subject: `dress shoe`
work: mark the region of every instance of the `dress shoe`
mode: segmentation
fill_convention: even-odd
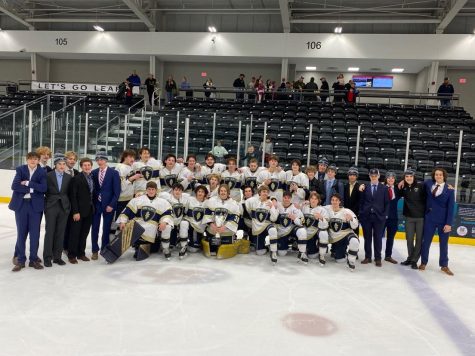
[[[59,264],[58,265],[62,266],[66,264],[62,259],[55,259],[54,258],[53,263]]]
[[[376,267],[382,267],[382,263],[381,260],[375,260],[375,263]]]
[[[361,264],[367,264],[372,262],[373,261],[369,258],[365,258],[365,259],[361,261]]]
[[[36,262],[41,263],[42,263],[42,262],[41,258],[38,257],[36,261]]]
[[[450,276],[452,276],[455,274],[447,267],[441,267],[441,271],[445,273]]]
[[[78,264],[78,262],[76,258],[70,258],[68,259],[71,264]]]
[[[45,267],[52,267],[52,263],[51,260],[47,259],[45,259],[44,264]]]
[[[76,259],[86,262],[91,260],[89,258],[85,256],[80,256],[82,257],[79,257]]]
[[[93,252],[91,258],[93,260],[98,260],[98,253],[97,252]]]
[[[25,268],[25,264],[22,264],[18,263],[13,267],[12,271],[15,272],[21,271],[21,269]]]
[[[401,262],[401,265],[408,266],[412,264],[413,263],[409,260],[404,260],[406,261]]]
[[[29,267],[32,267],[37,270],[40,270],[44,268],[38,261],[30,261],[29,263]]]
[[[386,257],[384,260],[393,264],[397,264],[398,262],[391,257]]]
[[[419,269],[418,268],[418,266],[416,262],[412,262],[411,264],[411,268],[415,270]]]
[[[421,264],[419,267],[419,271],[420,270],[422,271],[426,269],[426,265],[425,264]]]
[[[15,255],[13,258],[12,256],[12,263],[13,265],[17,265],[18,263],[18,259]]]

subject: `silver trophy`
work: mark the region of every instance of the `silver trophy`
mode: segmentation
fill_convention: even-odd
[[[215,223],[218,228],[223,226],[225,224],[227,217],[228,213],[227,209],[217,208],[214,212],[214,217]],[[216,232],[215,237],[219,240],[221,236],[220,236],[219,232]]]

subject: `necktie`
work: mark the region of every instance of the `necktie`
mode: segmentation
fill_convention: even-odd
[[[388,192],[389,190],[389,199],[392,200],[393,200],[393,191],[392,189],[394,188],[390,187],[389,188]]]
[[[69,169],[69,174],[72,176],[74,176],[74,170],[73,169]]]
[[[349,191],[350,197],[352,195],[353,187],[354,189],[354,184],[350,184]]]
[[[99,186],[100,184],[101,188],[104,180],[105,172],[105,168],[104,170],[100,170],[99,179]]]
[[[373,196],[376,191],[376,185],[372,185],[372,194]]]
[[[433,190],[432,191],[433,198],[434,196],[435,198],[438,188],[441,186],[437,184]]]

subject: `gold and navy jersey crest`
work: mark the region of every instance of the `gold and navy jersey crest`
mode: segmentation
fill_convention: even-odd
[[[287,214],[283,213],[281,214],[279,214],[279,222],[282,227],[286,228],[290,226],[292,222],[292,221],[288,216]]]
[[[268,219],[269,213],[270,212],[266,209],[259,208],[255,210],[255,218],[261,223]]]
[[[150,221],[154,219],[156,213],[156,209],[154,207],[150,206],[142,206],[140,210],[140,215],[143,221],[146,222]]]
[[[316,220],[313,214],[305,214],[304,217],[304,224],[307,228],[313,226],[315,224]]]
[[[334,232],[338,232],[342,229],[343,225],[343,220],[341,219],[336,218],[332,218],[329,223],[330,229],[334,231]]]
[[[172,205],[173,213],[176,218],[179,218],[183,216],[184,212],[185,209],[183,204],[179,203],[177,203]]]
[[[197,208],[193,208],[192,212],[192,216],[195,221],[200,222],[201,222],[203,218],[205,213],[205,209],[200,207],[195,207]]]
[[[140,174],[142,174],[143,178],[147,181],[148,181],[153,177],[153,173],[154,171],[152,167],[148,166],[145,166],[140,168]]]

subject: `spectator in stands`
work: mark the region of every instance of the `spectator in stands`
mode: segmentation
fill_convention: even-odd
[[[204,84],[203,83],[203,87],[205,90],[205,96],[207,99],[214,98],[215,98],[215,94],[214,91],[216,88],[213,83],[212,78],[208,78]]]
[[[263,143],[261,143],[259,148],[260,154],[261,157],[263,152],[265,156],[265,162],[268,162],[269,159],[273,153],[273,143],[270,136],[269,135],[266,137],[265,144],[265,148],[263,147]]]
[[[259,79],[257,87],[257,99],[258,97],[257,102],[260,103],[261,103],[264,97],[265,91],[265,86],[262,79]]]
[[[425,209],[426,203],[426,192],[423,183],[418,182],[415,175],[415,171],[409,168],[404,173],[404,183],[401,192],[404,201],[403,210],[403,214],[405,218],[405,228],[408,256],[406,260],[400,263],[408,267],[410,264],[412,269],[418,269],[417,263],[420,257],[422,242]]]
[[[242,166],[247,166],[249,161],[250,160],[254,158],[257,159],[258,157],[255,151],[255,149],[253,145],[249,145],[247,149],[247,151],[245,155],[242,159]]]
[[[132,86],[135,86],[140,87],[141,83],[141,79],[140,78],[137,74],[136,70],[134,70],[132,74],[127,78],[129,82],[130,82]]]
[[[424,186],[426,194],[426,209],[424,221],[421,255],[421,264],[418,270],[425,270],[429,257],[429,250],[436,230],[438,231],[440,252],[439,257],[439,264],[441,271],[452,277],[453,273],[448,266],[448,243],[449,235],[453,221],[453,213],[455,201],[454,196],[454,189],[449,188],[447,184],[447,179],[448,175],[445,169],[441,168],[435,168],[432,172],[432,179],[424,181]]]
[[[449,78],[445,77],[443,82],[440,86],[437,92],[437,95],[447,97],[447,99],[440,99],[441,106],[444,107],[450,107],[451,105],[451,99],[454,93],[454,89],[453,85],[449,82]]]
[[[309,95],[318,91],[318,86],[315,82],[315,78],[314,77],[310,77],[310,82],[306,83],[304,89],[307,94],[304,98],[304,100],[309,101],[314,101],[316,100],[316,96],[314,95]]]
[[[325,77],[321,77],[323,78],[320,78],[321,83],[320,90],[320,99],[322,102],[326,102],[329,92],[329,85]]]
[[[215,157],[216,162],[221,163],[225,162],[224,161],[224,157],[229,154],[228,153],[228,152],[222,145],[222,144],[221,140],[217,140],[216,143],[211,152]]]
[[[300,102],[303,98],[303,96],[302,94],[305,87],[304,78],[302,75],[298,80],[293,83],[293,88],[295,92],[297,92],[294,97],[295,100],[300,100]]]
[[[126,90],[126,85],[127,79],[120,84],[119,84],[117,93],[116,94],[116,100],[119,102],[123,102],[125,96]]]
[[[129,108],[132,106],[133,94],[133,85],[128,81],[130,80],[126,80],[126,84],[125,99],[125,103]]]
[[[246,86],[245,81],[244,82],[245,75],[241,73],[238,78],[235,79],[233,83],[233,86],[236,91],[237,91],[236,96],[236,100],[244,100],[244,93],[240,92],[244,90],[245,90]]]
[[[187,99],[192,99],[193,97],[193,92],[191,89],[191,84],[188,80],[186,76],[184,76],[180,85],[180,89],[183,90],[185,90],[185,94]]]
[[[41,220],[44,207],[44,194],[47,190],[46,171],[40,167],[39,163],[40,155],[36,152],[29,152],[26,156],[26,160],[27,164],[17,167],[15,176],[12,185],[13,194],[8,207],[15,212],[15,218],[17,229],[17,237],[13,261],[15,266],[12,271],[17,272],[25,267],[26,257],[26,240],[29,234],[30,244],[29,266],[35,269],[43,269],[41,262],[37,255],[39,245]]]
[[[36,149],[36,152],[39,156],[39,163],[40,167],[44,169],[46,173],[47,173],[53,170],[52,169],[49,165],[48,167],[48,162],[51,158],[51,150],[50,148],[45,146],[41,146]]]
[[[277,89],[278,93],[276,99],[279,100],[285,100],[285,95],[284,95],[280,93],[285,92],[286,88],[286,79],[284,78],[282,78],[282,80],[278,88]]]
[[[345,99],[347,103],[351,104],[355,104],[356,102],[356,97],[358,96],[359,92],[359,91],[356,87],[354,82],[351,80],[345,85],[346,91],[346,95]]]
[[[151,107],[152,105],[152,101],[154,101],[154,92],[157,85],[157,81],[154,76],[153,74],[149,74],[148,78],[145,81],[146,88],[148,96],[149,104]]]
[[[165,87],[165,89],[167,97],[167,101],[169,104],[172,100],[177,91],[177,87],[176,83],[171,75],[170,75],[167,80]]]
[[[332,88],[334,92],[334,102],[342,102],[344,101],[346,88],[345,89],[344,77],[341,73],[337,76],[337,80],[334,84],[333,82]]]
[[[248,84],[247,89],[250,91],[255,91],[256,78],[253,76]],[[253,93],[249,93],[248,96],[248,100],[250,101],[254,101],[256,99],[256,95]]]
[[[265,95],[265,99],[268,100],[272,100],[274,97],[274,95],[275,81],[272,81],[269,79],[266,80],[265,89],[266,93]]]

